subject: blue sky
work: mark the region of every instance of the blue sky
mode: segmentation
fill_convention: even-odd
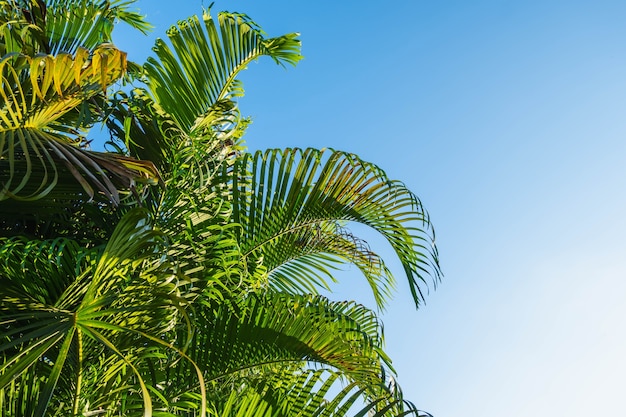
[[[415,0],[318,2],[217,0],[213,10],[241,11],[249,15],[271,35],[300,31],[305,59],[295,68],[284,69],[267,60],[252,64],[243,76],[247,96],[241,100],[241,110],[255,119],[246,138],[251,149],[293,146],[331,147],[354,152],[384,168],[391,177],[402,180],[422,199],[435,224],[444,278],[436,291],[430,291],[426,305],[415,312],[398,268],[399,292],[384,316],[387,345],[406,397],[435,416],[485,417],[622,415],[626,370],[626,302],[626,197],[626,24],[626,1],[586,1],[429,1]],[[117,42],[134,60],[143,61],[156,35],[161,36],[171,23],[201,11],[201,0],[162,1],[142,0],[136,4],[157,27],[149,39],[120,32]],[[372,303],[362,279],[348,270],[334,296]],[[388,247],[371,236],[370,245],[389,255]]]

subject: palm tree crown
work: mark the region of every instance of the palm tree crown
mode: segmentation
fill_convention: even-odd
[[[330,149],[277,149],[248,153],[242,140],[249,120],[239,114],[236,100],[244,94],[238,74],[252,61],[266,55],[279,65],[295,65],[301,58],[297,33],[270,38],[245,14],[204,12],[172,27],[144,65],[134,64],[110,42],[116,21],[125,21],[143,33],[151,28],[126,0],[10,0],[0,5],[0,212],[0,412],[8,416],[54,415],[265,416],[422,415],[397,388],[390,359],[383,350],[382,326],[375,312],[357,303],[330,301],[318,293],[333,280],[333,270],[348,262],[357,266],[371,287],[378,307],[383,309],[394,288],[394,278],[381,257],[349,229],[351,221],[372,227],[390,243],[403,267],[417,307],[430,280],[435,285],[440,275],[432,225],[418,198],[400,182],[389,179],[380,168],[351,154]],[[91,151],[90,127],[104,124],[110,134],[109,152]]]

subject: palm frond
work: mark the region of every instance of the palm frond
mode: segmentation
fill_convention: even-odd
[[[339,261],[355,263],[364,274],[373,290],[377,302],[382,308],[393,284],[392,278],[381,259],[357,238],[346,232],[341,222],[357,222],[371,227],[383,235],[395,251],[404,268],[416,306],[423,298],[423,289],[427,283],[426,278],[430,276],[435,285],[440,276],[433,231],[428,215],[418,198],[400,182],[388,179],[384,172],[374,165],[364,161],[352,154],[330,150],[326,151],[287,149],[262,151],[241,156],[233,167],[233,221],[242,225],[239,237],[244,257],[260,260],[270,271],[270,279],[277,278],[280,289],[310,290],[321,283],[320,276],[330,275],[329,266]]]
[[[122,21],[144,33],[148,32],[152,26],[144,20],[143,16],[128,8],[137,0],[50,0],[46,1],[36,0],[9,0],[5,8],[0,11],[0,24],[7,22],[5,38],[10,40],[9,44],[20,48],[11,47],[7,50],[25,53],[32,55],[42,52],[46,54],[74,53],[81,48],[92,50],[101,44],[111,42],[111,35],[117,20]]]
[[[285,294],[270,293],[263,295],[251,295],[242,300],[225,300],[218,303],[210,300],[203,309],[196,308],[196,326],[204,330],[196,333],[188,351],[190,358],[204,370],[207,381],[226,386],[269,369],[299,366],[306,362],[332,367],[341,371],[346,378],[356,382],[367,391],[375,392],[379,384],[382,367],[391,364],[383,351],[378,318],[371,310],[352,302],[332,302],[320,296],[289,296]],[[179,382],[178,389],[184,390],[185,364],[181,363],[183,367],[169,374],[167,378]]]
[[[75,110],[84,102],[105,89],[122,75],[125,69],[125,54],[111,46],[102,46],[92,53],[80,48],[75,57],[64,53],[58,56],[43,55],[33,58],[17,54],[9,54],[0,59],[0,73],[3,82],[0,92],[3,102],[0,113],[0,200],[9,198],[24,200],[40,199],[49,194],[59,181],[61,167],[70,172],[79,186],[75,193],[83,192],[91,199],[101,193],[104,199],[119,203],[119,189],[133,190],[137,183],[157,183],[160,177],[153,164],[148,161],[140,161],[120,155],[92,152],[85,149],[82,138],[75,129],[80,126],[79,115]]]
[[[354,302],[332,302],[320,296],[288,296],[284,294],[268,293],[230,300],[215,300],[210,295],[194,308],[193,314],[196,331],[186,353],[191,361],[175,361],[169,366],[156,356],[151,367],[152,386],[163,387],[158,407],[163,410],[194,410],[198,403],[193,394],[198,392],[198,384],[188,376],[194,362],[203,371],[207,384],[208,408],[219,415],[257,410],[261,416],[263,410],[281,413],[269,415],[289,415],[299,407],[317,413],[328,402],[325,397],[329,387],[341,377],[349,382],[350,387],[330,405],[336,406],[346,401],[351,404],[358,399],[376,399],[392,395],[384,385],[384,366],[390,362],[382,350],[380,322],[372,311]],[[322,390],[318,385],[320,375],[333,375]],[[306,371],[307,365],[319,367],[320,371]],[[313,386],[315,394],[305,391]],[[240,398],[233,398],[234,392]]]
[[[115,22],[119,20],[124,22],[144,33],[148,32],[152,26],[144,20],[143,16],[127,8],[136,0],[74,0],[70,1],[64,0],[48,0],[46,8],[45,26],[51,48],[50,53],[75,52],[79,47],[91,49],[103,43],[111,42],[111,37]]]
[[[368,397],[366,391],[353,382],[346,382],[341,373],[330,369],[288,369],[261,375],[256,379],[250,379],[244,384],[227,388],[223,397],[210,398],[209,404],[214,415],[225,417],[234,416],[261,417],[265,416],[332,417],[360,416],[377,417],[397,417],[406,416],[425,417],[429,415],[416,409],[414,405],[397,397],[393,391],[381,384],[381,389],[377,397]]]
[[[63,381],[60,375],[81,375],[89,373],[88,366],[104,361],[117,361],[116,372],[111,372],[103,382],[119,380],[122,371],[128,371],[138,390],[144,408],[148,410],[151,396],[140,363],[150,356],[155,347],[167,350],[170,344],[158,338],[168,333],[175,334],[178,326],[188,327],[181,306],[186,304],[184,293],[189,283],[176,274],[174,268],[161,254],[163,242],[161,235],[152,228],[144,210],[133,210],[124,217],[105,247],[85,249],[71,239],[61,238],[50,241],[27,240],[18,238],[0,239],[0,284],[2,288],[0,299],[0,386],[6,396],[13,381],[42,384],[37,399],[36,415],[43,415],[48,407],[62,403],[71,404],[83,394],[73,378]],[[32,369],[46,378],[34,380],[28,376]],[[106,393],[107,401],[114,401],[119,392],[112,396]],[[14,394],[6,401],[18,399]]]
[[[196,125],[202,125],[202,120],[212,107],[221,101],[243,93],[241,83],[237,81],[236,75],[252,61],[264,55],[270,56],[278,63],[295,64],[302,57],[299,53],[300,41],[296,39],[297,33],[266,39],[258,26],[245,15],[221,12],[218,16],[217,25],[208,10],[202,17],[202,22],[195,16],[171,28],[168,32],[171,48],[162,40],[158,39],[154,49],[159,59],[148,58],[145,68],[151,93],[163,109],[174,118],[182,129],[192,133]]]

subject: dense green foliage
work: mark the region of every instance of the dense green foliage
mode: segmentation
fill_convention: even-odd
[[[412,404],[404,400],[393,379],[393,368],[383,349],[382,328],[376,313],[354,302],[332,302],[317,293],[330,285],[333,269],[350,262],[361,270],[382,309],[394,288],[393,277],[380,257],[348,229],[350,221],[369,225],[387,239],[402,263],[417,306],[427,279],[437,282],[439,273],[430,222],[418,199],[402,183],[388,179],[378,167],[345,152],[291,149],[246,153],[242,138],[249,121],[239,114],[235,101],[244,91],[236,76],[250,62],[265,55],[281,65],[295,65],[301,58],[297,33],[269,39],[252,20],[243,14],[206,12],[170,28],[167,41],[157,40],[154,56],[141,66],[131,62],[110,42],[115,23],[121,20],[144,32],[151,26],[130,9],[132,0],[11,0],[0,3],[0,408],[2,416],[150,416],[264,416],[421,415]],[[90,127],[104,125],[109,133],[108,153],[90,150]]]

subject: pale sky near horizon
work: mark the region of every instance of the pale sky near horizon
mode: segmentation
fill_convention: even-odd
[[[434,222],[444,278],[428,295],[426,304],[415,312],[398,266],[399,293],[383,316],[387,346],[406,397],[436,417],[624,416],[623,398],[626,387],[626,217],[626,116],[626,1],[415,0],[318,2],[217,0],[212,9],[246,12],[271,36],[300,31],[305,59],[295,68],[284,69],[265,59],[251,65],[243,76],[246,95],[239,103],[243,113],[254,118],[246,138],[250,149],[274,147],[330,147],[354,152],[385,169],[390,177],[402,180],[422,199]],[[148,39],[121,31],[117,43],[132,59],[143,62],[155,38],[177,20],[202,11],[202,0],[157,1],[141,0],[136,4],[156,27]],[[371,304],[363,280],[348,273],[334,295]],[[370,245],[388,255],[388,249],[374,239]]]

